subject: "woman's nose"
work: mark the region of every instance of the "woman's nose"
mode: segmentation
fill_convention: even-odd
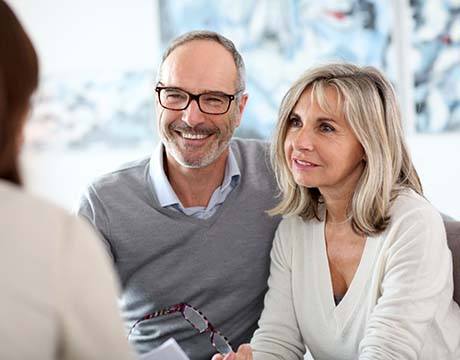
[[[313,144],[314,142],[312,129],[311,129],[307,127],[302,127],[304,128],[299,129],[296,133],[293,140],[293,145],[296,150],[306,150],[310,151],[314,148]]]

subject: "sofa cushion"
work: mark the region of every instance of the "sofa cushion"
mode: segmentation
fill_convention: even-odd
[[[452,253],[453,261],[454,292],[454,300],[460,305],[460,221],[446,221],[445,224],[448,244],[450,249]]]

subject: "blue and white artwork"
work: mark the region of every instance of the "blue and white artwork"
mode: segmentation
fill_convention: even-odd
[[[149,147],[156,142],[154,109],[154,84],[158,47],[158,24],[156,20],[156,0],[138,0],[134,2],[103,0],[92,1],[88,0],[76,1],[41,0],[37,1],[16,1],[18,13],[22,15],[25,24],[30,33],[40,60],[40,86],[34,97],[26,132],[26,148],[34,151],[53,152],[64,150],[76,151],[120,148]]]
[[[417,117],[416,127],[419,132],[437,133],[451,131],[460,131],[460,0],[412,0],[411,5],[413,20],[413,32],[415,87],[415,98]]]
[[[394,12],[388,0],[186,0],[139,0],[135,5],[151,9],[157,8],[159,23],[151,37],[160,34],[162,49],[175,37],[190,30],[205,29],[217,31],[232,39],[246,60],[249,100],[238,136],[268,138],[273,131],[281,99],[291,83],[310,66],[332,61],[348,61],[363,65],[372,65],[384,71],[398,88],[397,65],[393,43]],[[157,140],[155,132],[154,97],[155,62],[152,58],[151,67],[120,66],[116,69],[75,69],[65,72],[46,72],[42,74],[41,85],[35,98],[31,119],[27,127],[27,146],[36,149],[79,149],[102,145],[110,147],[133,147],[142,144],[149,146]],[[406,70],[414,73],[414,105],[416,109],[415,129],[419,132],[437,133],[460,130],[460,0],[410,0],[412,49],[411,54],[412,67]],[[124,32],[135,26],[136,18],[128,17]],[[98,28],[84,28],[87,38],[97,32]],[[121,64],[124,47],[119,47]],[[138,46],[151,46],[150,40]],[[111,25],[118,29],[119,21]]]
[[[145,91],[153,88],[153,69],[147,70],[133,69],[129,70],[92,72],[87,70],[76,73],[67,73],[56,75],[47,75],[42,78],[40,87],[35,97],[31,118],[26,129],[27,146],[36,149],[79,149],[102,145],[110,147],[130,147],[153,143],[154,139],[153,91]]]
[[[223,34],[232,40],[241,52],[246,63],[249,100],[244,119],[239,130],[239,136],[267,138],[271,134],[276,122],[278,108],[282,97],[292,82],[310,66],[328,61],[348,61],[363,65],[372,65],[391,72],[392,64],[389,56],[391,21],[391,12],[387,1],[377,0],[320,1],[306,0],[226,0],[218,1],[196,0],[179,0],[175,1],[159,0],[161,39],[164,47],[173,38],[187,31],[201,29],[213,30]]]

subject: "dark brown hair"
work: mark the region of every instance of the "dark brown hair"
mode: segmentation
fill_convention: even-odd
[[[21,24],[11,9],[4,1],[0,0],[0,178],[11,182],[20,185],[21,181],[18,166],[18,158],[24,122],[29,105],[30,98],[38,84],[38,61],[36,53],[30,40]]]

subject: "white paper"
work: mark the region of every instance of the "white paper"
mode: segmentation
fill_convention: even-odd
[[[189,358],[173,338],[170,338],[158,347],[145,354],[141,355],[140,360],[190,360]]]

